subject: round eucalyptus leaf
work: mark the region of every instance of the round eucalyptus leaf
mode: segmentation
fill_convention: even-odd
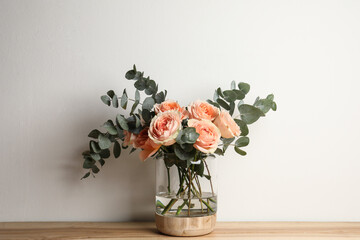
[[[115,94],[113,90],[109,90],[107,93],[107,94],[110,98],[114,98],[113,97]]]
[[[240,137],[240,138],[236,140],[235,145],[237,147],[243,147],[248,145],[249,143],[249,138],[247,137]]]
[[[116,118],[117,121],[120,126],[123,130],[127,130],[128,132],[129,128],[127,122],[123,115],[118,114]]]
[[[100,97],[102,98],[101,99],[103,103],[109,106],[110,106],[111,102],[111,99],[108,97],[110,96],[104,95]]]
[[[143,110],[146,109],[150,111],[153,107],[155,103],[155,100],[151,97],[146,97],[144,101],[142,107]]]
[[[242,120],[247,124],[251,124],[258,120],[261,116],[265,116],[263,112],[259,109],[253,106],[247,104],[243,104],[239,106],[240,115]]]
[[[99,144],[98,142],[100,148],[102,149],[106,149],[111,147],[111,142],[109,138],[102,134],[100,134],[98,138],[99,142]]]
[[[238,84],[238,88],[245,94],[246,94],[248,93],[250,89],[250,85],[247,83],[241,82]]]
[[[136,71],[134,70],[130,70],[125,74],[125,78],[128,80],[133,80],[134,79],[136,75]]]

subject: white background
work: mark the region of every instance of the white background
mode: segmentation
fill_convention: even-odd
[[[155,176],[153,159],[143,163],[134,155],[123,154],[121,159],[109,159],[95,179],[79,180],[83,174],[81,152],[88,147],[88,132],[115,116],[118,110],[104,106],[99,97],[111,88],[120,93],[126,86],[130,91],[133,82],[125,80],[124,73],[134,65],[157,81],[161,89],[167,89],[170,97],[185,105],[194,100],[211,98],[216,87],[228,88],[232,80],[249,82],[252,88],[246,100],[251,104],[256,97],[274,93],[279,109],[249,127],[251,144],[246,149],[248,156],[242,157],[231,151],[219,159],[219,204],[218,219],[222,221],[244,220],[349,221],[360,221],[360,163],[359,148],[360,122],[359,79],[360,49],[360,1],[219,1],[145,1],[14,1],[0,0],[0,99],[1,113],[0,136],[0,221],[109,221],[152,220]]]

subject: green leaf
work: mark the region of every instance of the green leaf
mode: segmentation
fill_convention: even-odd
[[[93,152],[98,153],[102,152],[101,151],[101,150],[97,142],[93,141],[90,141],[90,148],[91,148]],[[101,133],[99,136],[102,135]]]
[[[130,71],[126,72],[125,77],[127,80],[131,80],[135,79],[136,74],[136,70],[128,70]]]
[[[246,152],[235,146],[234,149],[237,153],[243,156],[247,155],[246,154]]]
[[[219,148],[217,148],[214,153],[222,156],[224,155],[223,151]]]
[[[204,175],[205,178],[209,180],[211,179],[211,176],[209,175]]]
[[[86,158],[84,161],[83,166],[84,169],[88,169],[93,168],[91,167],[95,164],[95,160],[94,160],[90,158]]]
[[[137,116],[139,115],[135,115],[135,128],[139,128],[141,125],[141,121],[139,117]]]
[[[229,113],[232,117],[235,107],[235,103],[234,102],[230,102],[230,109]]]
[[[251,124],[258,120],[261,116],[265,116],[263,112],[259,109],[253,106],[247,104],[244,104],[240,105],[239,109],[241,117],[242,120],[247,124]]]
[[[174,152],[179,159],[184,160],[194,159],[194,157],[196,153],[196,149],[193,149],[193,151],[189,152],[184,151],[178,144],[174,144]]]
[[[265,98],[272,101],[274,100],[274,95],[273,94],[270,94]]]
[[[114,155],[116,159],[117,158],[120,156],[121,152],[121,147],[119,143],[117,142],[119,141],[115,141],[114,143],[113,152]]]
[[[277,110],[277,106],[275,102],[273,102],[271,107],[273,111],[276,111]]]
[[[140,79],[135,82],[134,85],[134,86],[137,90],[142,91],[146,88],[146,84],[145,79],[140,78]]]
[[[124,89],[123,94],[121,98],[121,107],[124,109],[126,109],[128,100],[128,95],[127,97],[126,89]]]
[[[180,131],[176,139],[176,141],[180,144],[194,144],[199,136],[200,136],[200,134],[196,132],[196,129],[192,127],[187,127]]]
[[[218,95],[219,96],[224,97],[224,96],[220,87],[216,90],[216,91]]]
[[[214,102],[213,101],[208,99],[207,102],[212,105],[218,108],[220,108],[220,105],[218,103]]]
[[[140,93],[137,89],[135,92],[135,101],[139,101],[140,103]]]
[[[98,138],[99,134],[101,134],[101,132],[99,130],[95,129],[91,131],[88,135],[88,137],[96,139]]]
[[[231,90],[236,94],[236,99],[239,100],[241,100],[245,98],[245,93],[244,93],[240,90],[233,89],[235,90]]]
[[[110,142],[109,138],[102,134],[100,134],[98,138],[99,142],[99,147],[102,149],[106,149],[111,147],[111,140]]]
[[[142,117],[146,123],[149,123],[151,120],[152,119],[150,111],[146,109],[143,109],[142,113]]]
[[[249,138],[247,137],[240,137],[240,138],[236,140],[235,145],[237,147],[243,147],[248,145],[249,143]]]
[[[214,91],[213,99],[214,101],[218,101],[216,100],[220,97],[219,96],[217,92],[217,90]]]
[[[107,95],[103,95],[102,97],[101,95],[101,99],[103,103],[109,106],[110,106],[111,102],[111,100]]]
[[[237,94],[233,91],[231,90],[227,90],[223,92],[224,98],[225,100],[229,102],[234,102],[237,98]]]
[[[130,114],[134,114],[133,113],[138,105],[139,103],[138,99],[137,101],[136,99],[134,103],[132,106]]]
[[[236,83],[237,82],[233,81],[231,83],[231,88],[232,90],[236,89]]]
[[[253,105],[258,108],[264,113],[266,113],[271,109],[273,101],[269,99],[260,99]]]
[[[241,81],[238,85],[238,88],[245,94],[247,94],[248,93],[250,89],[250,85],[246,83],[242,82]]]
[[[144,101],[142,107],[143,110],[146,109],[150,111],[153,107],[155,103],[154,99],[151,97],[146,97]]]
[[[202,161],[200,161],[200,164],[196,164],[194,168],[195,172],[200,176],[202,177],[204,172],[204,162]]]
[[[249,130],[246,123],[243,121],[239,119],[234,119],[234,120],[240,128],[241,132],[242,133],[239,135],[244,136],[248,135],[249,131]]]
[[[111,120],[109,120],[103,124],[102,127],[104,127],[107,131],[109,134],[113,135],[117,135],[118,133],[116,128]]]
[[[146,87],[145,92],[147,95],[151,95],[156,94],[157,90],[157,88],[156,84],[154,80],[148,80],[146,83]]]
[[[129,129],[127,122],[123,115],[118,114],[116,118],[117,121],[121,128],[128,131]]]
[[[159,93],[155,95],[155,102],[159,104],[164,101],[165,101],[165,96],[164,92],[159,92]]]
[[[101,159],[100,158],[99,162],[101,166],[101,167],[105,164],[105,160]]]
[[[105,158],[105,159],[110,157],[110,150],[109,149],[105,149],[103,150],[99,153],[101,157],[101,158]]]
[[[118,98],[116,94],[115,93],[112,99],[112,103],[113,107],[118,108]]]
[[[90,172],[87,172],[81,179],[81,180],[86,178],[90,176]]]
[[[223,144],[223,152],[224,154],[230,144],[236,139],[234,138],[222,138]]]
[[[95,165],[93,165],[92,168],[92,172],[96,174],[97,173],[99,172],[99,168]]]
[[[96,161],[100,160],[101,158],[99,154],[97,153],[91,153],[90,155],[92,159],[94,159]]]
[[[112,99],[115,94],[113,90],[109,90],[107,93],[108,96]]]
[[[218,97],[217,102],[218,104],[225,109],[229,111],[230,110],[230,106],[223,100],[219,98]]]

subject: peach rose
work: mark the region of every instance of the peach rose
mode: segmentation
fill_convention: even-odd
[[[220,131],[211,121],[207,120],[201,120],[191,119],[187,122],[189,127],[193,127],[197,130],[195,131],[200,134],[197,140],[194,145],[195,148],[204,153],[214,153],[217,148],[218,144],[220,140],[220,135],[221,135]]]
[[[234,120],[227,111],[221,111],[218,117],[215,119],[214,124],[220,129],[221,135],[224,138],[232,138],[241,134],[241,131],[239,127]]]
[[[176,110],[180,112],[181,114],[181,120],[182,120],[189,117],[189,115],[186,109],[180,106],[176,101],[171,100],[167,100],[159,104],[155,104],[154,109],[156,114],[160,113],[161,112],[165,112],[171,110]]]
[[[131,132],[124,130],[123,132],[125,136],[124,139],[123,144],[121,144],[125,147],[133,144],[134,140],[136,139],[136,135],[131,133]]]
[[[219,112],[218,108],[215,107],[208,103],[204,101],[202,101],[198,100],[193,102],[188,106],[188,110],[191,118],[199,120],[208,120],[212,121],[218,116]]]
[[[156,153],[161,146],[161,145],[155,143],[149,138],[148,133],[149,128],[147,127],[143,129],[142,129],[138,135],[137,134],[133,144],[133,145],[135,148],[139,148],[144,149],[140,152],[139,156],[142,161],[144,161],[149,157]]]
[[[153,118],[150,124],[149,132],[149,136],[155,143],[167,146],[174,144],[176,142],[176,138],[182,126],[181,123],[181,113],[176,110],[169,110],[171,111],[161,112]]]

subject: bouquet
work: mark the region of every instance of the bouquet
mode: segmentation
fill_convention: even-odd
[[[209,204],[216,201],[216,197],[211,183],[212,177],[207,164],[207,159],[216,155],[223,155],[230,146],[240,155],[247,155],[243,148],[249,144],[249,140],[247,136],[249,132],[248,125],[254,123],[271,109],[275,111],[277,107],[272,93],[265,98],[257,98],[253,105],[245,104],[243,100],[250,89],[250,85],[243,82],[237,84],[232,80],[230,89],[224,91],[220,88],[216,89],[212,100],[195,100],[187,106],[180,106],[177,101],[167,99],[167,90],[159,91],[156,82],[148,77],[144,77],[144,73],[136,69],[136,65],[124,75],[126,79],[134,82],[135,92],[132,99],[125,88],[120,98],[112,89],[108,91],[106,95],[101,96],[102,103],[115,108],[120,107],[125,110],[130,109],[129,116],[119,113],[114,120],[108,120],[102,125],[103,131],[96,129],[92,130],[88,135],[91,139],[89,143],[89,150],[82,153],[84,160],[83,167],[89,171],[82,178],[96,174],[105,163],[105,159],[109,158],[112,152],[115,158],[120,157],[122,149],[131,148],[130,154],[139,149],[139,158],[143,161],[152,157],[162,160],[169,176],[167,188],[162,194],[170,200],[166,203],[162,202],[160,197],[156,202],[157,212],[163,215],[168,213],[179,199],[183,198],[183,203],[175,208],[175,215],[180,214],[186,205],[190,216],[192,198],[198,198],[202,211],[212,212],[216,210]],[[170,167],[175,167],[178,177],[178,189],[170,189]],[[212,191],[207,196],[201,188],[203,180],[209,181]],[[145,93],[145,99],[141,99],[141,92]],[[238,112],[237,116],[233,118],[234,112]]]

